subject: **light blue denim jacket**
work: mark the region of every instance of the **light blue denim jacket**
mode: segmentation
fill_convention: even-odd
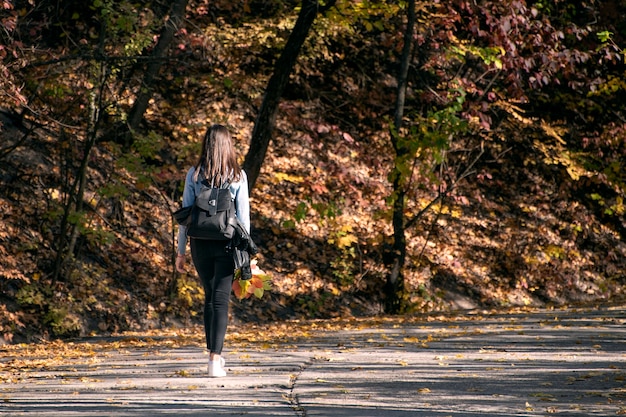
[[[250,232],[250,207],[247,176],[243,169],[240,180],[230,184],[229,189],[235,203],[236,216],[243,225],[248,233]],[[187,207],[193,205],[196,197],[199,193],[202,186],[200,177],[197,182],[194,179],[195,167],[191,167],[188,171],[185,180],[185,184],[183,194],[182,207]],[[187,241],[186,230],[186,226],[179,226],[177,252],[179,254],[185,254]]]

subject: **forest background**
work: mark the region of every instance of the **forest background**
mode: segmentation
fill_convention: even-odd
[[[201,318],[203,292],[191,267],[187,275],[174,272],[176,227],[170,214],[179,207],[185,171],[193,164],[208,124],[223,123],[232,130],[252,187],[252,235],[260,248],[259,265],[272,277],[273,288],[259,299],[232,300],[233,322],[419,313],[476,308],[510,308],[597,303],[623,299],[626,280],[625,164],[626,160],[626,71],[624,63],[626,1],[407,0],[397,1],[159,0],[2,0],[0,39],[0,298],[0,332],[5,343],[198,323]]]

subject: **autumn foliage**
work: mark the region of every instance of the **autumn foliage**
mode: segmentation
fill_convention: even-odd
[[[265,272],[247,282],[235,281],[232,313],[235,320],[277,320],[282,318],[369,315],[383,313],[382,288],[393,267],[392,182],[398,177],[407,197],[402,213],[406,243],[404,315],[421,311],[609,301],[624,296],[626,263],[625,180],[626,136],[624,49],[626,42],[623,1],[475,1],[415,2],[416,18],[403,123],[395,138],[407,152],[394,156],[390,127],[397,93],[397,73],[407,19],[405,1],[341,1],[317,19],[299,55],[278,109],[271,145],[252,193],[252,236],[260,248],[259,264]],[[243,163],[266,86],[293,26],[299,2],[250,0],[245,2],[189,0],[184,21],[163,58],[156,54],[160,33],[171,12],[167,3],[146,1],[48,1],[2,1],[0,13],[0,210],[0,332],[6,341],[133,330],[196,323],[201,319],[203,291],[191,268],[186,275],[174,271],[175,226],[170,216],[180,203],[184,173],[193,162],[207,123],[221,122],[232,128]],[[120,133],[137,98],[147,88],[144,82],[149,64],[161,63],[142,122],[131,132]]]
[[[264,271],[259,268],[255,259],[251,263],[252,278],[248,279],[242,279],[241,274],[241,270],[236,271],[235,280],[234,278],[232,288],[234,296],[240,300],[249,298],[253,296],[260,299],[267,290],[271,290],[271,277]]]

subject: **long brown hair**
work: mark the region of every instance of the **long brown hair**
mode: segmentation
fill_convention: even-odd
[[[201,154],[195,168],[194,180],[197,181],[201,172],[205,179],[219,186],[226,181],[238,181],[241,176],[241,169],[237,161],[236,153],[234,148],[229,130],[224,125],[214,124],[206,132],[203,142]]]

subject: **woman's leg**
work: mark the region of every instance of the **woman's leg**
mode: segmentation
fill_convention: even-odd
[[[205,293],[204,314],[203,312],[207,350],[213,354],[221,354],[228,322],[228,310],[234,270],[234,263],[231,255],[225,252],[225,242],[208,241],[195,239],[191,239],[191,249],[194,265],[201,280]]]
[[[203,317],[205,332],[205,338],[207,350],[211,351],[212,347],[211,342],[211,329],[213,308],[212,306],[213,282],[215,266],[214,265],[214,259],[211,255],[211,248],[207,241],[191,239],[190,245],[191,249],[193,263],[200,279],[205,293],[203,313]]]
[[[212,311],[210,317],[211,322],[210,331],[210,352],[221,356],[228,323],[229,304],[234,272],[234,264],[231,256],[223,256],[214,259],[214,277],[212,281],[212,290],[211,303]]]

